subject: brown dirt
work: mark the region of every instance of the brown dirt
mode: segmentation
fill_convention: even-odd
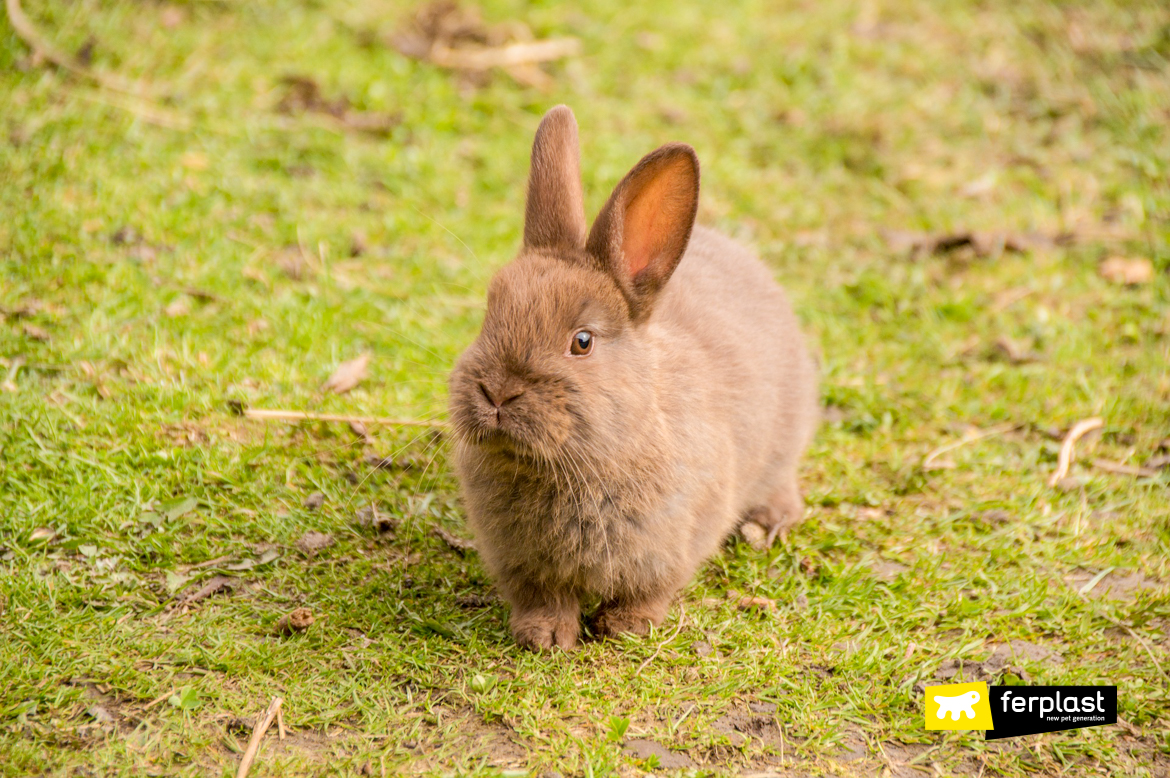
[[[1147,577],[1136,571],[1114,570],[1101,580],[1086,594],[1093,598],[1103,598],[1126,602],[1133,601],[1143,591],[1165,591],[1167,584]],[[1085,570],[1077,570],[1065,576],[1065,581],[1073,590],[1078,590],[1091,581],[1095,574]]]

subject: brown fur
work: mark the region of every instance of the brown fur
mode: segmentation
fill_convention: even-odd
[[[743,521],[758,523],[768,541],[800,519],[803,509],[797,479],[798,463],[816,428],[818,403],[814,366],[786,297],[765,266],[742,246],[719,234],[693,225],[698,197],[698,162],[691,147],[674,143],[649,154],[621,181],[585,239],[575,118],[563,105],[547,113],[534,142],[523,249],[517,259],[499,272],[490,285],[483,331],[460,359],[450,378],[451,416],[456,431],[454,457],[467,514],[485,564],[512,607],[511,628],[518,643],[529,648],[575,647],[583,601],[601,598],[593,629],[602,636],[643,632],[663,619],[675,594]],[[586,357],[569,353],[571,338],[582,328],[594,333],[593,351]]]

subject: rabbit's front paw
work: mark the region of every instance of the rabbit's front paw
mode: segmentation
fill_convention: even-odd
[[[537,651],[549,650],[559,648],[567,651],[575,649],[578,644],[579,624],[577,615],[551,614],[546,611],[537,611],[515,615],[512,619],[511,628],[515,640],[521,647]]]
[[[660,624],[665,615],[668,603],[668,602],[641,603],[633,605],[620,603],[604,604],[595,616],[592,623],[593,631],[599,638],[612,638],[623,634],[644,635],[648,633],[651,627]]]

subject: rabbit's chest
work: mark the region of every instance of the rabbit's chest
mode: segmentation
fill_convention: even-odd
[[[603,596],[640,585],[646,578],[658,576],[677,563],[682,536],[677,533],[664,532],[662,505],[648,504],[643,494],[568,493],[550,489],[526,496],[528,503],[517,513],[530,519],[522,529],[526,543],[537,553],[529,558],[530,576]]]

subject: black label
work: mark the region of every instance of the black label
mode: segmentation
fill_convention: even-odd
[[[1117,722],[1117,686],[990,686],[990,705],[994,728],[986,732],[987,740],[1113,724]]]

